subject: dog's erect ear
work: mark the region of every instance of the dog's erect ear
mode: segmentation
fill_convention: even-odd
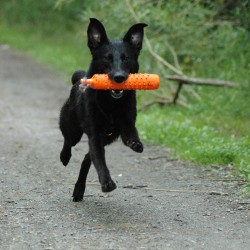
[[[130,43],[138,52],[140,51],[142,47],[142,43],[144,34],[144,28],[149,25],[144,23],[140,23],[133,25],[128,31],[124,37],[122,41]]]
[[[90,18],[90,21],[87,32],[88,38],[88,45],[91,51],[97,48],[101,45],[105,43],[108,43],[109,41],[107,37],[106,32],[104,27],[100,21],[94,18]]]

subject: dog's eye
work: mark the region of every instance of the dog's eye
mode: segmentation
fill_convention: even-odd
[[[124,62],[128,61],[129,57],[123,54],[121,56],[121,60]]]
[[[109,55],[105,56],[105,59],[108,61],[112,62],[113,60],[113,55],[111,54],[107,54]]]

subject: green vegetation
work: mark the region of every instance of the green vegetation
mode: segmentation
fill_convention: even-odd
[[[73,71],[80,68],[87,68],[90,57],[86,44],[86,29],[89,17],[96,17],[103,22],[111,38],[120,38],[129,26],[138,21],[149,23],[146,33],[153,50],[177,68],[179,63],[181,69],[187,76],[215,78],[239,82],[238,88],[196,87],[185,86],[180,98],[189,105],[189,109],[178,106],[161,107],[156,105],[138,114],[138,125],[142,138],[152,143],[162,144],[171,147],[173,153],[181,158],[202,164],[234,165],[235,169],[234,173],[250,181],[250,52],[249,48],[250,38],[250,0],[240,1],[174,0],[101,1],[59,0],[46,0],[38,2],[30,0],[12,0],[6,1],[0,0],[0,43],[6,43],[13,47],[30,52],[37,60],[47,64],[59,72],[68,80]],[[151,56],[144,43],[144,49],[141,56],[141,72],[150,72],[160,74],[162,79],[161,88],[156,93],[170,98],[177,86],[173,83],[165,82],[164,75],[177,74],[165,67]],[[139,92],[138,97],[138,103],[139,107],[156,97],[150,92]]]

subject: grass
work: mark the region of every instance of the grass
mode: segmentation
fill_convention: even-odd
[[[220,131],[205,121],[200,119],[196,115],[188,114],[188,111],[187,111],[177,107],[167,109],[153,108],[150,110],[139,115],[138,123],[138,127],[143,128],[141,134],[142,138],[153,143],[162,144],[172,148],[174,153],[183,159],[187,159],[193,162],[201,164],[211,164],[226,165],[230,164],[241,167],[243,168],[249,164],[250,160],[250,138],[247,136],[236,137],[229,133]]]
[[[250,138],[249,131],[250,125],[249,96],[248,78],[244,79],[247,71],[247,66],[239,69],[236,75],[232,76],[233,79],[243,81],[242,86],[236,89],[214,88],[206,89],[198,87],[196,90],[202,98],[201,100],[193,100],[189,96],[190,109],[186,109],[181,107],[171,107],[163,108],[155,106],[144,112],[140,112],[138,116],[137,126],[139,129],[141,138],[145,141],[170,147],[174,155],[197,164],[208,165],[214,164],[223,165],[231,165],[235,166],[235,174],[244,178],[250,182]],[[58,72],[64,77],[65,81],[69,82],[72,72],[80,68],[87,68],[90,57],[90,52],[82,53],[84,47],[86,47],[82,40],[83,34],[72,37],[72,33],[47,37],[39,33],[32,33],[24,29],[13,27],[11,29],[5,25],[0,25],[0,43],[5,43],[14,48],[28,52],[35,60],[47,64],[54,70]],[[138,101],[139,106],[146,101],[149,93],[139,92]],[[196,69],[198,73],[206,70],[199,65]],[[209,61],[206,63],[211,70],[213,62]],[[225,67],[230,69],[232,62],[228,62]],[[245,189],[250,188],[249,183]],[[239,60],[246,60],[244,57]],[[214,73],[217,70],[215,66]]]

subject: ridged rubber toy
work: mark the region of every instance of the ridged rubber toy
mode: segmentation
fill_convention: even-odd
[[[156,74],[138,73],[136,74],[130,74],[126,81],[122,83],[116,83],[110,80],[110,79],[107,74],[96,74],[91,78],[86,80],[84,84],[91,85],[93,89],[104,90],[153,90],[158,88],[159,87],[160,79],[158,75]],[[82,84],[84,81],[82,78],[80,81]]]

